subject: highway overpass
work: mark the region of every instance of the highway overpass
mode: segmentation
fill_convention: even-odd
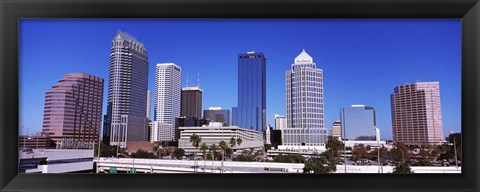
[[[224,161],[222,170],[222,161],[209,161],[197,160],[197,167],[194,160],[176,160],[154,159],[117,158],[101,158],[97,165],[99,173],[108,173],[111,167],[120,172],[127,172],[130,170],[135,169],[136,173],[191,173],[195,172],[204,173],[278,173],[302,173],[303,171],[304,164],[294,163],[253,162]],[[357,165],[347,165],[345,170],[345,165],[337,165],[336,173],[349,173],[379,173],[379,169],[381,173],[391,173],[394,167],[390,166],[383,166],[371,165],[367,166]],[[461,173],[461,167],[441,167],[411,166],[412,170],[416,173]],[[96,163],[99,160],[95,159]]]

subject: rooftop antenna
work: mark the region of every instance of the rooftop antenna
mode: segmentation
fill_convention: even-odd
[[[197,86],[200,87],[199,72],[197,75]]]
[[[421,80],[420,76],[417,76],[417,82],[420,82]]]
[[[188,87],[188,81],[189,77],[187,72],[187,76],[186,87]]]

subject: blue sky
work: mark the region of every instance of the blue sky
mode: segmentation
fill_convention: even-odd
[[[376,108],[377,124],[382,133],[382,139],[392,139],[390,96],[395,86],[418,81],[440,81],[444,132],[461,130],[461,101],[461,19],[455,19],[122,19],[36,19],[34,20],[21,20],[20,25],[20,133],[26,133],[26,128],[32,133],[41,130],[45,92],[66,73],[75,72],[82,72],[108,79],[109,54],[113,37],[119,29],[133,35],[147,47],[149,61],[149,89],[153,93],[155,80],[154,70],[156,63],[173,62],[182,67],[182,86],[186,86],[187,72],[189,76],[189,85],[196,85],[198,73],[203,91],[203,109],[214,106],[230,109],[237,105],[237,54],[252,51],[263,52],[267,58],[267,122],[274,126],[274,114],[285,114],[285,72],[290,69],[295,57],[304,49],[311,55],[318,67],[324,70],[325,125],[328,130],[334,121],[339,119],[341,107],[357,104],[363,104]],[[103,110],[105,115],[108,81],[104,88],[104,101]]]

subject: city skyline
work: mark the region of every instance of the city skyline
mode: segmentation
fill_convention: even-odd
[[[89,73],[106,79],[108,72],[108,54],[110,47],[103,44],[109,44],[114,33],[119,29],[132,34],[149,47],[149,67],[158,62],[174,61],[191,74],[200,73],[204,95],[204,106],[219,106],[227,109],[236,106],[236,84],[236,55],[249,51],[264,52],[268,59],[267,66],[267,123],[274,125],[274,114],[286,115],[285,104],[285,85],[284,72],[290,67],[291,59],[304,47],[316,59],[318,64],[325,72],[325,125],[329,125],[339,118],[339,107],[362,103],[376,108],[378,119],[377,124],[382,132],[382,138],[391,139],[391,124],[389,95],[395,86],[405,83],[414,83],[420,75],[420,81],[439,81],[444,91],[441,96],[444,125],[444,131],[460,131],[460,21],[455,19],[391,20],[329,20],[211,20],[158,20],[162,27],[174,26],[172,33],[165,31],[166,36],[173,36],[176,44],[167,44],[173,48],[160,51],[151,51],[156,44],[160,44],[169,38],[152,41],[152,34],[141,30],[158,23],[153,21],[133,20],[127,22],[103,20],[95,23],[95,20],[70,22],[54,20],[21,21],[20,91],[21,99],[21,126],[30,128],[30,133],[40,130],[42,111],[38,112],[38,108],[43,108],[44,103],[34,96],[45,93],[44,87],[53,84],[52,78],[36,74],[39,69],[34,64],[41,61],[40,66],[49,69],[48,76],[59,77],[58,73],[76,72]],[[63,53],[61,42],[54,43],[71,34],[65,31],[73,31],[77,33],[75,37],[90,42],[94,34],[101,37],[91,50],[75,49]],[[228,28],[250,22],[263,28],[253,30],[257,33],[244,36],[209,34],[208,28],[214,26]],[[329,28],[332,33],[342,32],[333,41],[319,35],[306,32],[292,34],[283,46],[279,46],[275,39],[301,26],[316,29],[320,33],[322,28]],[[229,51],[208,51],[200,41],[192,41],[187,32],[189,27],[200,28],[195,35],[209,39],[217,39],[210,48],[221,45],[230,47]],[[64,54],[59,58],[50,58],[33,44],[38,39],[49,41],[47,50],[56,50]],[[285,29],[266,39],[258,38],[259,34],[267,37],[262,30],[268,29],[272,30]],[[390,40],[382,46],[376,41],[360,44],[366,40]],[[149,70],[149,89],[152,90],[152,70]],[[28,81],[34,73],[43,80]],[[347,40],[359,36],[358,32],[365,37],[352,42]],[[348,33],[351,25],[360,30],[355,33]],[[248,39],[249,45],[231,43]],[[45,32],[51,25],[56,26],[50,35]],[[259,39],[260,44],[250,40],[253,36]],[[237,34],[234,29],[229,29],[227,34]],[[95,51],[104,54],[94,59]],[[182,88],[187,80],[182,73]],[[208,57],[215,58],[214,62],[206,62]],[[383,60],[374,60],[386,53]],[[378,33],[379,28],[390,34]],[[189,47],[181,46],[189,42],[193,45]],[[361,45],[371,48],[359,50]],[[175,32],[181,32],[180,36],[171,34]],[[109,37],[103,40],[102,33]],[[74,43],[83,44],[74,38]],[[192,49],[201,53],[192,54]],[[341,53],[350,53],[348,58]],[[315,37],[313,45],[309,40]],[[407,47],[413,41],[418,43]],[[393,64],[379,64],[388,61]],[[184,59],[194,59],[190,63]],[[71,66],[66,61],[74,61]],[[86,25],[91,26],[84,29],[80,29]],[[135,28],[136,24],[144,27]],[[406,33],[403,38],[399,33]],[[341,78],[350,77],[345,81]],[[179,42],[183,37],[185,42]],[[18,131],[24,133],[24,128]],[[232,40],[224,42],[226,38]],[[395,52],[396,48],[402,52]]]

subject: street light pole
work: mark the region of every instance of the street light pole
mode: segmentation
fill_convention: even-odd
[[[341,111],[344,113],[341,113],[341,123],[343,135],[343,138],[342,138],[344,146],[344,165],[345,173],[347,173],[347,169],[346,154],[346,138],[345,123],[344,112],[344,108],[341,108]]]

